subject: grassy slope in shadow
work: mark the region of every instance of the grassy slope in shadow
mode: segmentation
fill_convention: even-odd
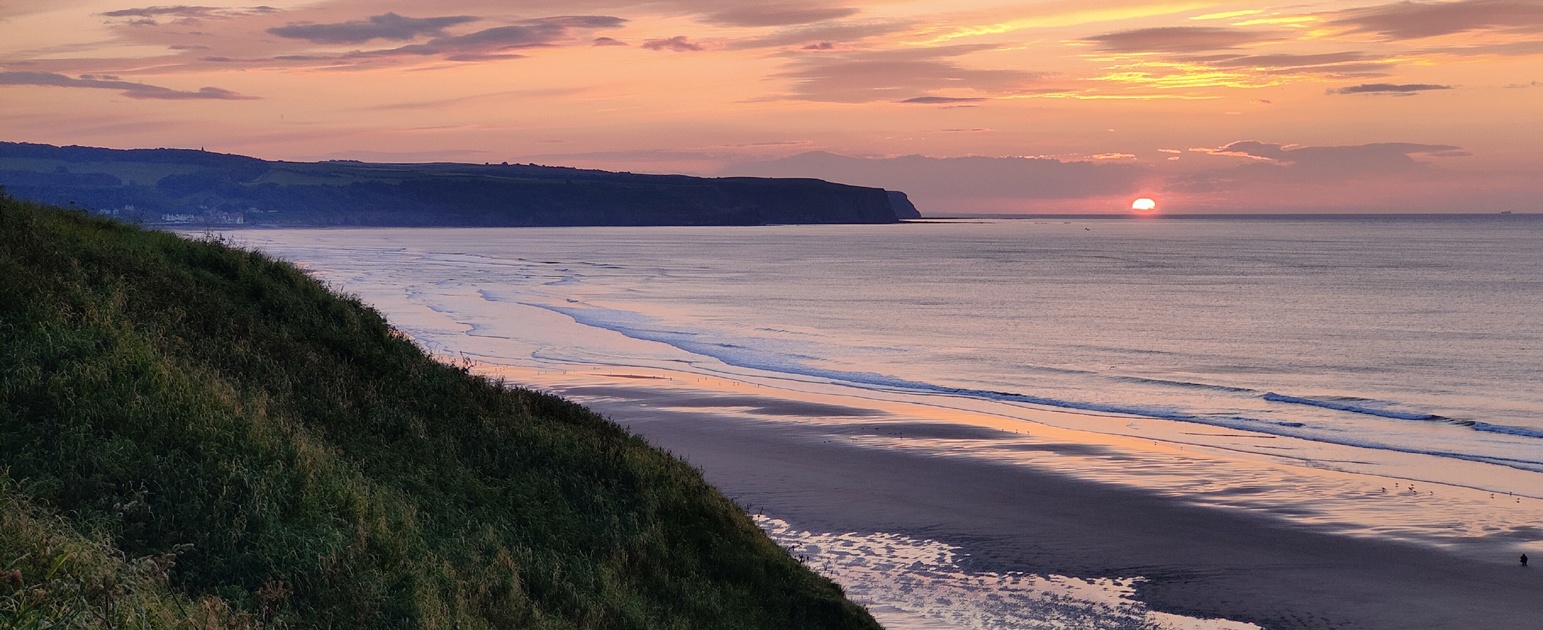
[[[287,263],[217,243],[198,242],[0,198],[0,461],[8,470],[0,476],[0,625],[37,626],[56,620],[75,626],[225,626],[635,628],[877,628],[833,583],[808,571],[760,532],[740,509],[703,481],[699,472],[588,410],[554,396],[505,387],[432,360],[366,305],[332,293]]]

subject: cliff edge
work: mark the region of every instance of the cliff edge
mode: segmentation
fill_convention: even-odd
[[[348,161],[282,162],[184,149],[115,149],[0,142],[0,184],[15,198],[82,209],[97,215],[135,223],[204,226],[260,225],[279,226],[601,226],[892,223],[917,213],[903,194],[812,179],[731,177],[703,178],[674,175],[647,175],[524,164],[385,164]]]

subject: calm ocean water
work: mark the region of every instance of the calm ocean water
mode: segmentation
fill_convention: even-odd
[[[1020,219],[877,226],[798,226],[747,228],[574,228],[570,229],[255,231],[237,237],[320,270],[329,281],[381,305],[399,325],[427,344],[506,364],[541,367],[616,362],[731,374],[759,374],[843,384],[860,389],[1153,417],[1322,443],[1483,463],[1518,471],[1543,469],[1543,218],[1492,215],[1459,217],[1203,219]],[[623,334],[632,343],[606,345],[602,331]],[[542,318],[565,322],[565,331],[531,323]]]
[[[669,399],[583,398],[585,390],[667,392],[727,401],[708,413],[714,422],[812,422],[818,439],[839,438],[857,448],[918,449],[925,454],[993,459],[1338,533],[1434,545],[1470,557],[1514,558],[1517,551],[1543,552],[1543,308],[1543,217],[1471,217],[993,220],[864,227],[251,230],[230,236],[303,265],[321,279],[378,307],[394,324],[435,353],[511,368],[520,384],[572,392],[626,423],[629,413],[655,414]],[[957,562],[961,549],[896,533],[806,532],[770,516],[760,522],[782,544],[796,547],[895,628],[979,627],[1250,628],[1249,624],[1158,615],[1130,597],[1138,576],[1094,582],[1049,575],[978,573]],[[815,419],[755,412],[766,396],[836,404],[801,408],[881,410],[860,416]],[[1012,439],[933,439],[900,431],[939,422],[990,426]],[[843,423],[893,422],[886,431],[842,431]]]

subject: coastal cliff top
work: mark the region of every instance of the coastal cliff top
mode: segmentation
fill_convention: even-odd
[[[505,386],[432,359],[366,305],[331,292],[290,264],[216,242],[201,242],[0,197],[0,410],[0,606],[0,625],[189,626],[656,628],[877,628],[834,584],[806,569],[758,530],[744,512],[703,480],[698,471],[581,406],[553,396]]]
[[[413,226],[747,225],[833,223],[888,223],[921,216],[903,193],[810,179],[733,177],[719,178],[623,173],[530,164],[392,164],[351,161],[286,162],[186,149],[146,149],[126,150],[0,142],[0,184],[15,198],[83,209],[97,215],[143,224],[318,226],[358,225]]]

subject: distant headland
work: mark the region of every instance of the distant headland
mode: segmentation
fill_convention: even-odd
[[[814,179],[768,178],[703,178],[678,175],[646,175],[528,164],[391,164],[351,161],[287,162],[187,149],[115,149],[0,142],[0,185],[14,198],[68,206],[134,223],[193,226],[456,226],[461,227],[830,224],[892,223],[922,216],[902,192],[840,184]]]

